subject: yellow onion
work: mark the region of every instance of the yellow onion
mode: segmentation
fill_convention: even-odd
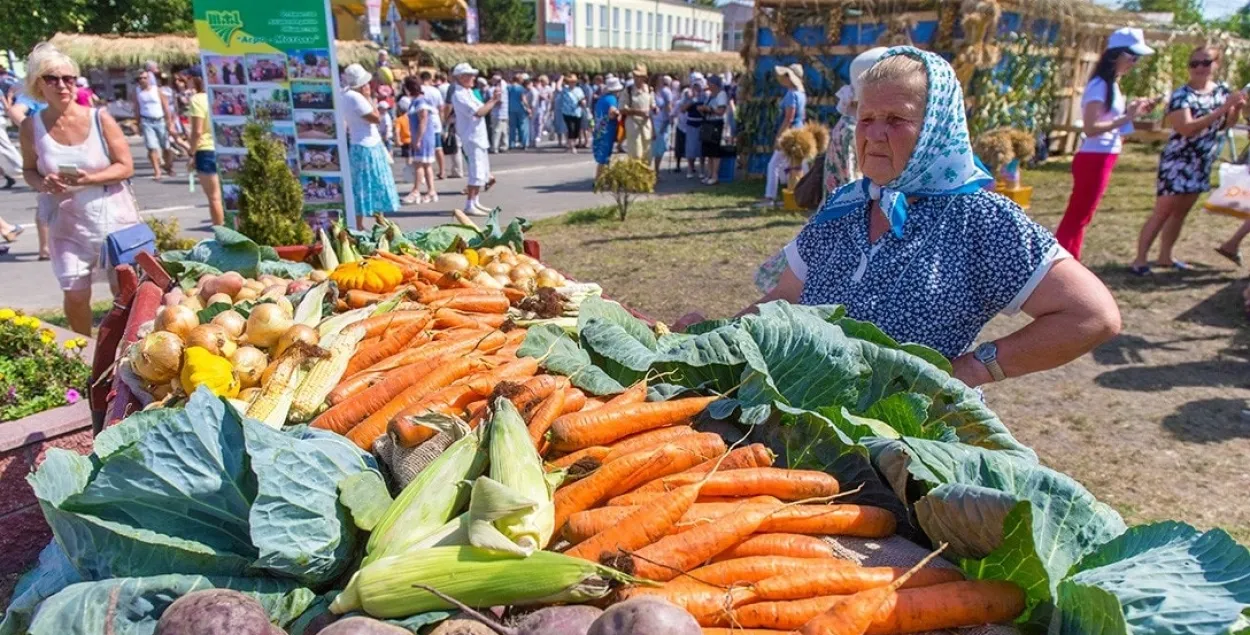
[[[258,293],[262,291],[266,285],[263,281],[248,279],[243,283],[243,288],[252,289]]]
[[[205,307],[215,304],[222,303],[229,305],[233,305],[234,301],[232,296],[224,293],[218,293],[208,297]]]
[[[520,264],[513,267],[509,274],[510,278],[515,282],[532,279],[536,276],[536,272],[533,267],[527,264]]]
[[[497,276],[492,276],[494,280],[504,287],[511,286],[513,281],[506,275],[495,275]]]
[[[202,324],[192,329],[184,342],[188,348],[196,346],[201,347],[216,355],[228,355],[234,352],[235,346],[225,328],[219,324]]]
[[[438,256],[435,261],[434,266],[436,270],[443,273],[453,272],[462,272],[470,267],[469,259],[462,254],[456,253],[445,253]]]
[[[173,306],[166,306],[159,311],[156,318],[154,328],[157,331],[169,332],[184,340],[193,328],[200,324],[195,310],[185,305],[189,299],[198,302],[198,298],[184,298],[181,304]]]
[[[564,285],[563,277],[559,273],[553,269],[545,268],[538,272],[536,279],[537,286],[542,287],[558,288]]]
[[[485,271],[490,275],[495,276],[499,276],[501,275],[506,277],[510,272],[512,267],[505,263],[495,261],[485,266]]]
[[[282,356],[290,346],[297,342],[301,342],[311,346],[316,346],[319,341],[319,336],[317,330],[304,324],[295,324],[290,327],[280,336],[272,350],[272,357],[276,359]]]
[[[282,307],[272,303],[265,303],[254,306],[247,321],[245,332],[246,343],[257,347],[268,348],[272,347],[278,340],[292,325],[292,320],[285,312]]]
[[[225,329],[230,338],[237,340],[242,334],[246,325],[246,319],[236,311],[228,310],[217,314],[213,318],[210,323],[220,326]]]
[[[238,348],[229,358],[239,379],[243,388],[251,388],[260,384],[261,377],[268,363],[268,358],[264,352],[251,346],[244,346]]]
[[[257,300],[260,296],[260,292],[252,287],[244,287],[238,291],[233,298],[234,303]]]
[[[131,347],[129,357],[132,367],[139,376],[154,384],[167,382],[177,376],[182,364],[183,341],[176,335],[166,331],[154,331]]]
[[[204,307],[203,303],[199,294],[186,296],[179,304],[195,312],[201,311]]]
[[[519,261],[516,255],[509,249],[504,249],[497,254],[496,259],[498,261],[513,266],[517,265]]]

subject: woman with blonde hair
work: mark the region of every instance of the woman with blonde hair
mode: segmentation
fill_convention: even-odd
[[[133,161],[122,129],[106,110],[87,108],[77,103],[75,92],[79,70],[74,60],[47,44],[36,47],[29,57],[26,90],[46,102],[47,108],[23,121],[21,131],[24,181],[39,193],[40,207],[50,209],[49,240],[53,269],[64,293],[64,312],[72,330],[88,336],[92,330],[91,287],[107,235],[141,222],[133,196],[125,183],[133,174]]]

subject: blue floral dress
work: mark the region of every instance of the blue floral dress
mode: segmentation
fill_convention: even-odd
[[[1218,151],[1220,134],[1225,126],[1221,118],[1196,135],[1187,138],[1174,131],[1165,146],[1160,159],[1157,181],[1157,192],[1158,196],[1202,193],[1210,190],[1210,174]],[[1231,93],[1225,83],[1219,83],[1210,91],[1202,94],[1185,84],[1171,95],[1167,110],[1169,114],[1188,107],[1194,119],[1208,115],[1223,105]]]
[[[610,162],[612,151],[616,143],[618,120],[608,116],[610,111],[617,107],[617,97],[615,93],[609,93],[600,97],[595,106],[595,125],[592,148],[595,161],[599,164],[606,165]]]
[[[1066,256],[1049,231],[1028,219],[1021,209],[1007,198],[983,190],[972,193],[930,197],[912,201],[901,237],[889,230],[874,243],[869,241],[867,209],[831,220],[813,219],[784,250],[790,267],[804,283],[801,304],[844,304],[850,317],[875,323],[896,340],[924,344],[952,359],[968,350],[985,324],[1000,312],[1015,313],[1055,261]]]

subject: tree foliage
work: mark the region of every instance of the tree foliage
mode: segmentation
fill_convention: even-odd
[[[480,18],[481,41],[485,43],[526,44],[533,42],[535,34],[535,21],[531,10],[519,0],[478,0],[478,10]]]
[[[248,151],[237,182],[240,189],[238,231],[261,245],[277,246],[309,244],[312,239],[311,229],[303,218],[303,194],[300,184],[287,163],[287,150],[283,141],[272,135],[267,123],[252,121],[245,126],[244,141]]]
[[[115,33],[157,33],[190,32],[193,26],[192,0],[107,0],[96,2],[89,0],[38,0],[34,3],[23,0],[0,0],[0,15],[5,16],[0,22],[0,49],[10,49],[21,55],[58,32]]]
[[[1203,12],[1204,6],[1203,0],[1126,0],[1120,5],[1123,10],[1135,12],[1169,12],[1173,14],[1175,24],[1181,25],[1200,24],[1204,22]]]

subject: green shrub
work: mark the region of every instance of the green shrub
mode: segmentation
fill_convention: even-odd
[[[610,163],[595,180],[594,189],[595,193],[608,192],[615,197],[620,220],[624,221],[633,198],[638,194],[653,193],[657,175],[646,161],[636,159],[624,158]]]
[[[244,128],[244,143],[248,151],[237,180],[240,191],[238,231],[261,245],[276,246],[309,244],[312,240],[312,231],[303,218],[303,193],[299,182],[288,166],[286,147],[280,139],[270,134],[268,123],[261,121],[250,121]]]
[[[164,220],[150,215],[145,221],[153,232],[156,239],[156,248],[158,252],[177,251],[191,249],[198,241],[191,238],[179,236],[180,224],[177,218],[171,217]]]
[[[81,351],[87,340],[80,338],[68,341],[62,346],[57,344],[53,331],[43,328],[37,318],[23,315],[11,309],[3,308],[0,312],[0,422],[18,419],[46,410],[74,403],[86,397],[91,369],[81,360]]]

